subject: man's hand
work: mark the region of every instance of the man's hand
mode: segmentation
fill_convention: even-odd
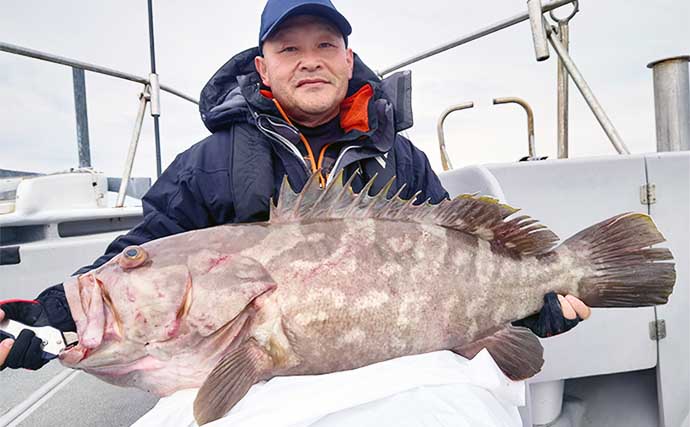
[[[49,360],[45,359],[42,347],[42,340],[36,336],[32,330],[26,329],[21,331],[15,340],[7,339],[0,344],[0,371],[8,367],[14,369],[24,368],[31,370],[37,370],[46,364]],[[30,326],[49,326],[50,322],[42,304],[37,301],[19,300],[10,300],[8,301],[0,301],[0,320],[6,318],[20,322]]]
[[[4,366],[5,361],[7,358],[11,348],[15,341],[11,339],[7,339],[0,342],[0,366]],[[4,320],[5,315],[4,311],[0,310],[0,321]]]
[[[72,318],[62,284],[45,289],[35,300],[20,300],[16,299],[0,301],[0,320],[5,318],[17,321],[29,326],[51,326],[65,332],[77,330]],[[15,340],[3,340],[0,344],[0,370],[7,367],[15,369],[23,368],[34,370],[38,369],[47,363],[42,347],[42,342],[32,330],[26,329],[19,333]]]
[[[576,326],[580,321],[588,318],[591,314],[591,309],[579,299],[572,295],[560,296],[554,292],[550,292],[544,296],[544,305],[539,313],[517,321],[512,324],[516,326],[523,326],[528,328],[538,336],[544,338],[560,334],[566,332]]]
[[[576,297],[572,295],[566,295],[565,297],[561,295],[557,295],[558,300],[561,306],[562,312],[564,317],[569,320],[574,320],[577,316],[582,320],[586,320],[591,314],[591,309],[586,305],[582,301]]]

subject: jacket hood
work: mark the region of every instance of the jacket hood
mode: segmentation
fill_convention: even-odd
[[[253,113],[279,115],[273,101],[260,92],[262,88],[260,77],[254,66],[254,58],[260,54],[257,46],[246,50],[234,56],[217,71],[201,91],[199,108],[202,120],[209,131],[214,132],[233,123],[240,121],[252,121]],[[382,80],[354,54],[353,76],[350,81],[344,106],[366,90],[368,84],[371,88],[371,100],[385,99],[392,109],[395,122],[395,130],[400,131],[411,127],[413,123],[411,104],[411,75],[409,71],[398,72]]]

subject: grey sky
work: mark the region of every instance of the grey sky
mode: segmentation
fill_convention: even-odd
[[[544,63],[536,63],[527,22],[409,67],[413,72],[413,101],[416,125],[407,135],[427,152],[436,170],[440,171],[435,122],[442,111],[451,104],[474,100],[476,109],[459,113],[447,121],[447,142],[455,167],[475,163],[512,161],[526,154],[526,127],[524,115],[516,106],[492,106],[493,97],[518,96],[530,101],[536,113],[537,153],[555,157],[556,56]],[[571,23],[572,55],[632,152],[646,152],[655,150],[654,114],[651,75],[645,64],[663,57],[690,53],[690,3],[686,0],[582,0],[581,11]],[[149,69],[146,0],[101,1],[65,0],[59,2],[34,0],[3,1],[0,15],[0,40],[145,76]],[[0,52],[0,168],[49,172],[77,166],[75,129],[70,69]],[[354,27],[351,45],[371,68],[380,69],[420,51],[448,41],[524,10],[525,0],[494,0],[487,2],[436,0],[415,1],[403,0],[333,0]],[[162,82],[196,97],[210,76],[232,55],[255,44],[263,1],[202,0],[198,1],[155,0],[157,63]],[[94,166],[112,176],[120,175],[136,113],[140,86],[87,72],[88,113]],[[164,164],[169,163],[178,153],[207,135],[194,105],[163,94],[161,126]],[[576,90],[571,84],[571,155],[577,156],[615,153]],[[151,177],[155,172],[151,120],[145,122],[134,175]]]

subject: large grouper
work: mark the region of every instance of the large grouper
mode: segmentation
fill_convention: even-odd
[[[329,373],[351,369],[402,356],[448,349],[470,359],[485,347],[508,378],[519,381],[535,375],[543,365],[543,350],[537,337],[526,328],[511,326],[511,322],[540,311],[545,293],[573,294],[591,307],[637,307],[666,303],[675,283],[675,269],[669,249],[649,247],[665,240],[647,215],[627,212],[585,229],[556,247],[558,236],[530,217],[516,215],[517,210],[488,197],[465,195],[433,205],[389,195],[391,182],[375,195],[370,195],[373,179],[357,194],[341,174],[323,190],[315,174],[297,194],[284,179],[277,204],[272,203],[269,222],[225,225],[171,236],[128,248],[101,267],[66,281],[65,290],[80,342],[60,355],[63,365],[88,372],[112,384],[137,387],[163,397],[181,389],[200,387],[194,406],[194,416],[200,425],[222,417],[242,398],[253,384],[277,376]]]

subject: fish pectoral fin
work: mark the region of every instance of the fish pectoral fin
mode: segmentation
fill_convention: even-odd
[[[471,360],[483,348],[487,349],[498,366],[507,377],[515,381],[523,380],[531,377],[540,371],[543,365],[543,348],[538,339],[528,328],[511,326],[510,325],[491,334],[463,346],[453,349],[453,351]]]
[[[247,340],[237,348],[222,358],[201,387],[194,402],[194,416],[197,424],[202,425],[216,420],[222,417],[229,411],[243,398],[252,385],[261,379],[262,375],[271,369],[272,365],[270,357],[252,340]]]

